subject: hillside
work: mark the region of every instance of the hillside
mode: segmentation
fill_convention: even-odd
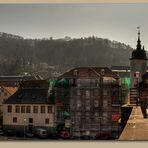
[[[129,58],[133,49],[129,46],[118,42],[100,38],[94,36],[85,38],[73,39],[67,37],[63,39],[52,39],[51,37],[48,39],[25,39],[22,37],[5,33],[0,33],[0,75],[14,75],[26,71],[33,73],[37,73],[41,70],[39,64],[43,63],[47,64],[46,69],[51,75],[50,71],[55,72],[63,72],[68,69],[72,67],[81,66],[102,66],[121,65],[129,65]]]

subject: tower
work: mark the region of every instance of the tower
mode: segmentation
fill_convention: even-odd
[[[144,49],[144,45],[142,49],[141,45],[140,36],[140,31],[138,27],[138,35],[137,46],[135,50],[134,51],[133,49],[132,56],[130,59],[130,63],[131,71],[130,75],[131,79],[131,88],[135,88],[137,83],[136,73],[137,74],[139,74],[139,79],[138,77],[139,82],[141,80],[143,75],[144,75],[145,72],[146,74],[147,66],[147,60],[146,53]]]

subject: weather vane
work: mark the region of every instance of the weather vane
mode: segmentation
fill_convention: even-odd
[[[138,25],[140,26],[137,26],[138,31],[138,35],[140,35],[140,27],[142,26]]]

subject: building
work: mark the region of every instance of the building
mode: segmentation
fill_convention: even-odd
[[[121,112],[121,98],[120,93],[121,89],[120,88],[119,81],[120,77],[108,68],[104,67],[78,67],[80,68],[75,68],[65,73],[58,78],[58,83],[55,89],[56,95],[55,93],[56,109],[56,125],[65,124],[65,128],[69,126],[70,127],[70,131],[73,136],[82,137],[80,136],[88,135],[94,138],[96,136],[107,135],[110,137],[118,138],[120,131],[120,127],[118,122],[120,118]]]
[[[135,88],[135,86],[137,83],[137,81],[135,77],[136,72],[139,72],[140,76],[139,78],[140,82],[142,80],[142,76],[146,73],[147,67],[147,60],[146,53],[144,49],[144,45],[142,49],[141,45],[140,36],[140,31],[138,31],[138,35],[137,46],[136,50],[133,50],[132,54],[132,58],[131,56],[130,60],[131,74],[130,72],[131,80],[131,88]]]
[[[144,118],[148,118],[148,72],[144,74],[142,78],[142,82],[140,82],[139,88],[140,94],[139,98],[140,96],[140,104]]]
[[[122,104],[129,104],[130,101],[129,96],[130,89],[131,85],[130,72],[130,66],[111,66],[111,70],[115,73],[119,75],[121,79],[121,92],[122,100]]]
[[[54,102],[49,98],[48,93],[48,83],[44,80],[34,80],[30,81],[22,81],[18,90],[11,96],[8,99],[4,101],[3,108],[3,129],[6,131],[10,130],[20,134],[23,134],[25,128],[25,133],[29,133],[33,132],[38,128],[40,127],[46,129],[51,133],[54,129]]]
[[[3,112],[3,103],[7,98],[8,100],[8,96],[9,97],[17,91],[17,88],[13,87],[8,87],[0,86],[0,126],[2,126],[2,122]]]
[[[136,50],[133,50],[132,55],[132,57],[130,59],[130,64],[131,70],[130,75],[131,81],[130,98],[130,104],[134,105],[138,105],[139,101],[139,93],[138,88],[137,90],[140,81],[142,81],[142,76],[146,73],[147,69],[147,60],[146,53],[144,49],[144,45],[142,49],[141,45],[140,36],[140,31],[138,31],[138,35],[137,46]]]
[[[34,80],[42,80],[42,78],[38,75],[34,76],[30,75],[26,75],[22,74],[24,75],[9,76],[0,76],[0,86],[11,87],[19,87],[19,85],[21,81]]]
[[[121,78],[128,77],[130,78],[130,66],[111,66],[111,70],[119,75]]]

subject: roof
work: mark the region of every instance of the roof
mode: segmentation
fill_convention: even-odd
[[[130,66],[111,66],[111,69],[114,70],[130,70]]]
[[[17,90],[17,88],[15,87],[7,87],[1,86],[2,89],[11,95],[15,93]]]
[[[93,69],[100,74],[101,74],[101,70],[104,69],[104,76],[107,77],[112,77],[116,79],[119,79],[121,77],[119,75],[113,72],[112,71],[112,70],[106,67],[94,67]]]
[[[19,89],[24,88],[41,88],[48,89],[49,86],[48,81],[44,80],[27,80],[25,81],[21,81],[19,87]]]
[[[6,100],[5,99],[4,104],[53,104],[53,102],[50,98],[49,100],[48,94],[48,90],[47,89],[43,89],[37,88],[39,89],[35,88],[37,89],[20,89]]]
[[[5,101],[4,104],[50,104],[54,103],[53,100],[48,97],[48,82],[45,80],[32,80],[30,81],[22,81],[18,90]]]
[[[139,50],[135,49],[137,50],[133,50],[132,54],[132,58],[130,59],[140,59],[147,60],[146,53],[144,49],[142,51],[141,49]]]
[[[82,70],[87,72],[89,71],[93,73],[95,75],[92,76],[98,77],[102,76],[101,75],[104,77],[112,77],[116,79],[119,79],[120,78],[119,75],[113,72],[112,71],[112,70],[106,67],[76,67],[78,68],[74,68],[66,72],[60,76],[59,75],[58,79],[63,78],[68,78],[79,77],[83,76],[82,77],[84,76],[84,72],[81,76],[79,73],[76,77],[74,73],[75,70],[79,72],[79,71],[83,71]],[[87,77],[91,77],[92,75],[87,75]],[[102,69],[103,70],[103,76],[102,74]]]
[[[133,50],[131,60],[134,59],[140,59],[147,60],[146,53],[144,49],[144,45],[143,48],[143,50],[141,46],[140,36],[140,32],[139,30],[138,35],[137,46],[136,50]]]
[[[0,80],[1,82],[4,81],[16,81],[29,80],[36,80],[36,77],[34,76],[27,76],[19,75],[17,76],[0,76]]]

